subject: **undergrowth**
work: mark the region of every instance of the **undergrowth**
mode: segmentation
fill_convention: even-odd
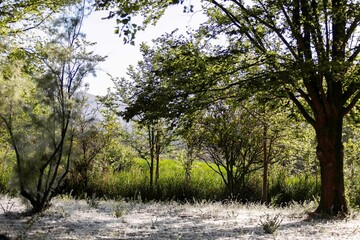
[[[203,162],[194,162],[191,168],[191,178],[186,180],[186,176],[185,169],[179,161],[169,159],[161,160],[160,165],[160,177],[158,183],[154,185],[152,189],[149,185],[149,168],[146,162],[141,159],[135,159],[130,168],[125,170],[119,171],[101,166],[97,166],[89,175],[88,187],[80,190],[75,180],[68,179],[62,189],[62,193],[66,195],[70,195],[74,198],[80,198],[85,199],[92,195],[98,198],[150,201],[152,200],[163,201],[194,202],[203,200],[210,201],[221,201],[225,203],[230,200],[235,200],[244,203],[261,201],[262,185],[262,170],[254,172],[246,177],[244,187],[238,190],[239,194],[235,198],[231,198],[227,195],[226,188],[221,177],[217,174],[207,165]],[[286,172],[285,168],[273,166],[270,172],[269,179],[269,204],[276,206],[284,206],[294,202],[303,202],[317,200],[320,187],[318,176],[313,175],[305,172],[300,174],[293,175]],[[4,193],[9,193],[10,191],[8,182],[10,181],[9,170],[0,165],[0,190]],[[360,200],[360,191],[352,190],[349,194],[350,205],[356,207]]]

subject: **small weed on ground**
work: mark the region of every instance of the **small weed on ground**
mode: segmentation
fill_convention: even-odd
[[[99,206],[100,200],[100,199],[96,197],[96,194],[92,194],[92,196],[90,197],[86,197],[86,201],[89,206],[89,207],[93,208],[97,208]]]
[[[276,214],[275,216],[271,216],[268,214],[266,214],[265,217],[267,219],[263,220],[260,219],[260,224],[262,227],[265,233],[272,234],[279,228],[283,220],[283,219],[280,214]],[[261,217],[264,218],[264,217],[265,216]]]
[[[126,209],[123,205],[119,204],[117,205],[116,205],[114,209],[112,214],[114,218],[119,218],[126,214]]]

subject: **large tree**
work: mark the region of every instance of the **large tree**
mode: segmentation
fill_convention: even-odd
[[[262,80],[262,85],[270,86],[275,90],[287,94],[307,121],[312,125],[316,132],[317,144],[316,151],[321,170],[321,192],[320,201],[317,212],[334,215],[341,212],[346,213],[348,208],[345,196],[343,166],[344,152],[342,140],[343,124],[343,119],[353,108],[357,103],[360,97],[359,59],[360,45],[359,27],[360,19],[360,2],[355,0],[335,0],[329,1],[307,0],[257,0],[253,1],[229,0],[212,0],[203,5],[212,22],[208,26],[217,25],[216,33],[225,33],[231,41],[230,45],[237,44],[238,48],[247,50],[246,54],[253,53],[261,70],[256,74],[243,74],[240,82]],[[112,14],[122,20],[126,18],[129,20],[117,22],[129,26],[132,15],[159,6],[147,1],[134,3],[130,1],[103,1],[101,7],[107,7],[106,3],[113,2],[112,7],[122,7]],[[166,7],[171,3],[180,1],[163,1],[162,7]],[[151,12],[146,16],[153,15],[157,16],[163,12]],[[126,30],[124,34],[133,37]]]

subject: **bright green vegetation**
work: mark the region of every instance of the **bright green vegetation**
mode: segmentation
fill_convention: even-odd
[[[185,172],[179,161],[167,159],[160,161],[160,177],[153,193],[150,192],[149,185],[148,167],[145,161],[137,158],[129,171],[117,172],[110,171],[92,176],[91,187],[92,191],[96,192],[98,197],[117,198],[121,198],[146,201],[147,200],[169,200],[188,201],[199,200],[222,201],[230,200],[226,192],[226,188],[220,176],[213,171],[205,162],[194,162],[191,174],[190,184],[186,186],[184,178]],[[285,204],[294,201],[302,202],[305,201],[317,200],[320,186],[319,176],[302,173],[295,175],[290,175],[285,168],[278,166],[273,167],[269,182],[269,191],[272,204]],[[237,200],[243,201],[261,202],[262,179],[261,170],[247,177],[245,187]],[[358,204],[356,201],[352,203]]]
[[[216,174],[203,162],[194,162],[190,183],[187,187],[184,180],[185,172],[179,161],[170,159],[162,160],[160,169],[161,173],[158,185],[155,186],[155,190],[152,194],[149,189],[148,178],[148,167],[145,161],[140,159],[136,159],[130,169],[126,171],[114,172],[111,168],[103,172],[94,172],[89,181],[89,188],[91,191],[75,197],[80,197],[90,196],[95,193],[97,197],[116,199],[123,198],[131,200],[167,200],[190,201],[197,200],[224,201],[229,199],[226,193],[224,184],[220,176]],[[271,196],[271,204],[282,204],[289,203],[293,201],[303,201],[316,200],[318,196],[319,186],[319,180],[315,176],[302,174],[291,176],[287,175],[285,170],[278,166],[271,175],[269,192]],[[239,200],[246,201],[260,202],[261,198],[261,172],[257,172],[249,176],[246,182],[246,188]],[[0,181],[0,189],[4,192],[12,191],[7,184],[9,176],[9,170],[1,166]],[[69,194],[73,193],[73,189],[69,188],[64,193]],[[360,196],[354,195],[352,199],[359,198]],[[359,204],[357,201],[352,203]]]
[[[135,159],[132,165],[128,170],[116,172],[110,169],[108,171],[95,174],[91,177],[89,188],[92,192],[86,194],[89,195],[95,192],[98,197],[119,198],[149,200],[155,199],[160,200],[187,200],[200,199],[218,200],[222,198],[221,193],[223,189],[223,184],[221,178],[213,173],[213,172],[205,163],[197,162],[193,164],[192,178],[189,185],[185,186],[184,178],[185,172],[179,161],[173,160],[161,160],[161,165],[160,169],[161,173],[158,184],[156,185],[153,193],[150,193],[148,167],[145,161],[141,159]]]
[[[89,196],[95,192],[97,197],[101,197],[115,199],[123,198],[131,200],[155,200],[166,201],[171,200],[192,202],[193,200],[220,201],[226,201],[230,199],[226,191],[226,187],[220,176],[213,171],[205,162],[195,161],[192,166],[190,183],[186,186],[185,179],[185,171],[180,161],[169,159],[160,160],[160,176],[158,184],[154,186],[155,190],[151,193],[149,186],[149,176],[148,172],[149,168],[146,162],[142,159],[135,159],[129,169],[125,171],[114,172],[111,168],[106,171],[94,173],[91,178],[89,188],[92,191],[86,194]],[[309,171],[305,171],[297,173],[290,173],[289,168],[276,164],[271,167],[269,179],[269,186],[270,204],[281,205],[293,202],[318,201],[320,188],[320,173],[313,174]],[[260,170],[247,176],[245,186],[237,200],[245,202],[260,202],[262,195],[262,171]],[[360,180],[359,176],[346,176],[348,181],[346,182],[349,190],[347,196],[351,206],[355,207],[360,205]]]

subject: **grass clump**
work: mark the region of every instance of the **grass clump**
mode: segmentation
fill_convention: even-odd
[[[112,216],[115,218],[119,218],[126,214],[126,207],[125,207],[121,204],[117,204],[114,208],[113,213],[112,211]]]
[[[265,220],[260,219],[260,224],[262,227],[265,233],[270,234],[272,234],[276,232],[276,231],[280,226],[283,220],[283,219],[280,214],[276,214],[275,216],[271,216],[268,214],[265,215]],[[262,218],[264,217],[263,215]]]
[[[92,194],[91,196],[87,196],[86,199],[86,201],[89,207],[94,208],[98,208],[100,201],[100,200],[97,196],[96,198],[96,193]]]

